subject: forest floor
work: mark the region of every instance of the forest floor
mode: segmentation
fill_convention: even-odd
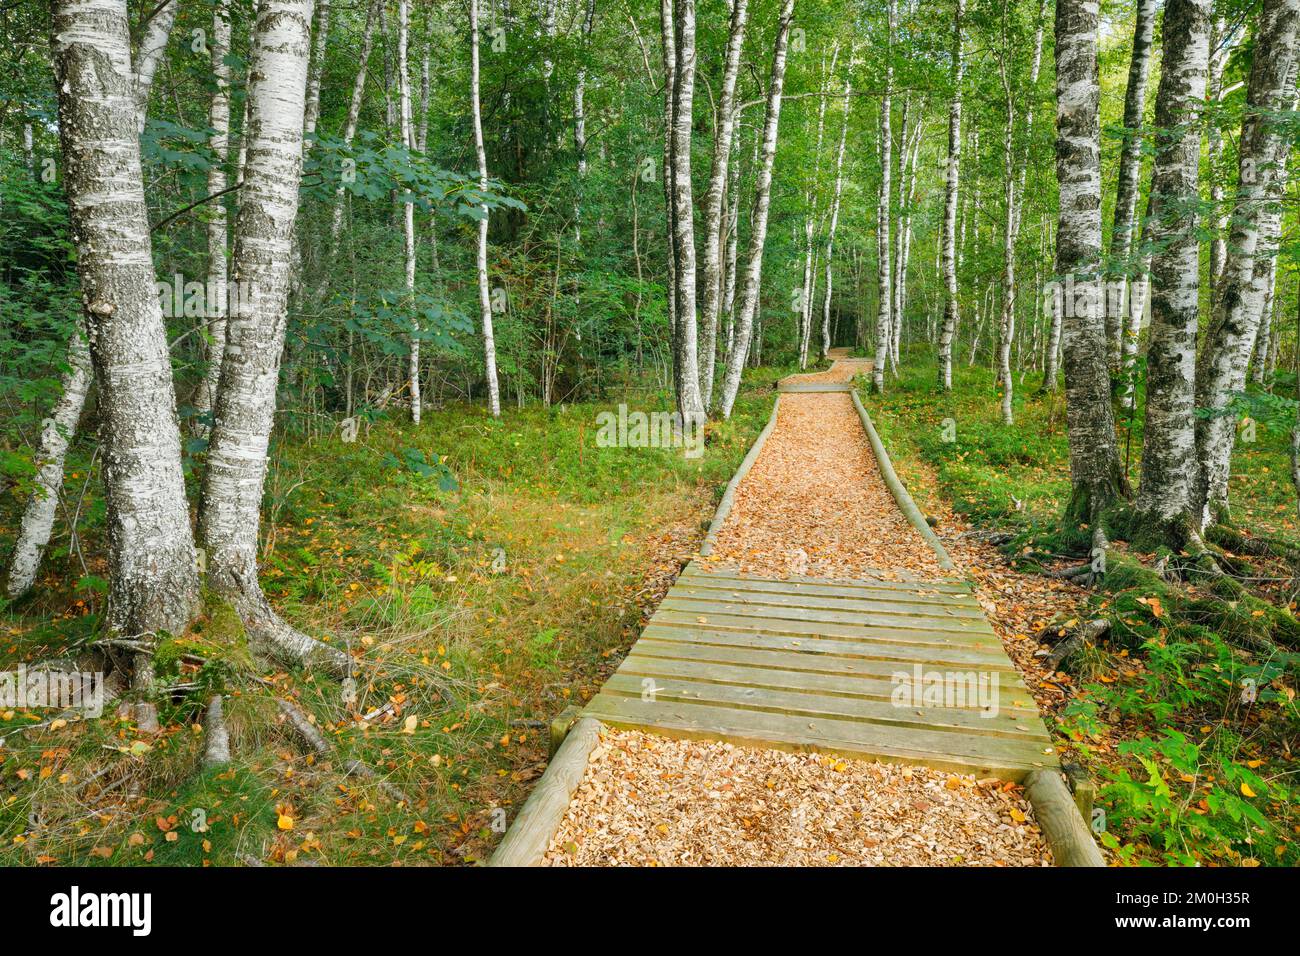
[[[769,415],[779,369],[749,375],[731,421],[708,426],[706,454],[694,459],[675,448],[600,447],[597,415],[625,401],[634,411],[671,407],[666,393],[633,389],[604,403],[506,410],[498,423],[468,404],[427,410],[421,427],[402,424],[396,411],[364,427],[355,444],[341,444],[337,434],[294,435],[274,447],[263,519],[263,583],[272,602],[298,627],[351,649],[359,660],[357,685],[277,667],[248,652],[241,629],[217,609],[186,634],[165,640],[156,657],[161,684],[170,688],[161,708],[162,733],[144,734],[123,716],[50,721],[49,710],[0,707],[0,864],[213,865],[474,863],[483,860],[547,763],[548,724],[567,704],[584,702],[608,676],[686,560],[696,552],[721,491]],[[0,673],[86,647],[99,632],[104,596],[103,511],[92,447],[77,445],[69,464],[69,501],[80,507],[75,540],[62,521],[35,594],[16,607],[0,603]],[[31,469],[22,463],[22,435],[0,435],[0,555],[8,548]],[[218,690],[224,691],[235,760],[225,768],[202,770],[203,705]],[[325,735],[333,752],[323,758],[311,752],[277,709],[279,700],[293,701]],[[376,771],[376,780],[348,776],[344,765],[355,758]],[[410,805],[393,798],[389,784],[412,797]],[[192,481],[202,459],[186,461]]]
[[[814,754],[794,754],[708,741],[671,741],[638,732],[607,731],[596,750],[546,858],[551,865],[1050,865],[1050,856],[1020,787],[1004,781]],[[934,551],[903,516],[885,484],[850,395],[842,393],[782,394],[776,424],[741,484],[709,558],[696,559],[702,565],[771,576],[794,575],[851,579],[910,576],[933,579],[964,574],[940,569]],[[842,358],[828,371],[799,377],[800,381],[844,382],[870,370],[870,362]],[[1014,616],[1055,614],[1059,607],[1018,604]],[[988,606],[990,587],[981,580],[980,601]],[[1005,627],[998,628],[1004,643],[1016,643]]]
[[[1291,632],[1270,635],[1262,597],[1289,623],[1300,582],[1290,561],[1252,556],[1239,564],[1247,592],[1225,604],[1212,602],[1214,588],[1197,580],[1174,583],[1152,571],[1160,555],[1134,553],[1124,542],[1112,543],[1109,571],[1089,588],[1044,575],[1089,559],[1060,552],[1060,517],[1071,488],[1063,395],[1037,393],[1038,379],[1020,375],[1013,427],[1000,423],[997,385],[988,369],[957,367],[951,395],[935,391],[933,361],[920,355],[887,381],[887,395],[870,399],[874,419],[901,477],[949,550],[975,580],[982,603],[1064,750],[1062,760],[1083,764],[1100,788],[1093,824],[1110,859],[1121,864],[1290,865],[1300,864],[1300,796],[1292,782],[1300,771],[1300,716],[1295,699],[1297,646]],[[1253,534],[1298,543],[1295,493],[1289,479],[1289,426],[1258,422],[1257,441],[1239,440],[1234,456],[1231,492],[1237,525]],[[1111,623],[1110,635],[1057,669],[1044,666],[1050,649],[1082,622],[1102,618]],[[1119,425],[1131,482],[1136,489],[1141,451],[1141,393],[1138,409]],[[1278,642],[1273,655],[1242,651],[1233,635],[1248,628]]]

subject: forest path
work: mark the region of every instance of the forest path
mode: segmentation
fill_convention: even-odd
[[[622,665],[584,711],[614,726],[651,729],[664,734],[918,764],[950,771],[1015,780],[1057,761],[1033,700],[967,584],[941,568],[937,553],[903,515],[883,479],[849,393],[786,393],[780,399],[775,425],[741,484],[709,556],[694,559],[669,591]],[[805,385],[844,385],[872,365],[837,349],[831,369],[784,380]],[[893,690],[907,677],[906,706]],[[939,707],[923,693],[937,687]]]
[[[627,657],[582,713],[610,727],[593,755],[546,857],[549,863],[770,863],[935,864],[947,862],[1041,865],[1050,859],[1021,795],[1005,784],[1059,763],[1033,699],[967,583],[943,568],[935,550],[904,516],[883,478],[847,385],[872,364],[835,349],[830,370],[783,379],[774,424],[742,481],[708,555],[695,558],[674,583]]]

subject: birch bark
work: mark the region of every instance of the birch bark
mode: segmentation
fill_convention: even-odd
[[[1211,413],[1196,422],[1196,449],[1201,468],[1196,503],[1201,526],[1229,517],[1228,482],[1232,449],[1235,443],[1235,417],[1225,413],[1233,394],[1244,390],[1246,371],[1259,321],[1262,296],[1254,294],[1255,271],[1260,258],[1259,237],[1274,204],[1282,139],[1275,116],[1293,102],[1292,68],[1296,54],[1297,29],[1300,24],[1300,0],[1265,0],[1257,21],[1254,52],[1239,148],[1239,174],[1222,281],[1215,288],[1213,315],[1196,368],[1196,406]]]
[[[262,0],[254,29],[248,90],[251,134],[236,230],[232,275],[241,288],[228,318],[226,347],[202,492],[198,532],[206,555],[209,587],[233,603],[252,639],[280,659],[293,663],[322,664],[344,673],[350,661],[344,653],[295,630],[279,618],[264,595],[258,577],[258,541],[260,517],[287,320],[292,248],[303,157],[304,104],[313,0]]]
[[[882,100],[880,108],[880,143],[881,179],[879,195],[877,237],[878,273],[878,308],[876,326],[876,350],[872,373],[872,389],[877,393],[883,393],[885,366],[890,356],[893,317],[892,310],[890,254],[891,205],[892,127],[891,123],[892,47],[896,23],[896,0],[887,0],[887,30]]]
[[[489,411],[493,418],[500,418],[500,398],[488,272],[488,242],[489,210],[484,202],[477,233],[476,267]],[[471,95],[475,148],[478,166],[480,189],[486,191],[488,187],[488,171],[482,124],[479,19],[479,0],[470,0],[471,60]]]
[[[945,197],[941,236],[941,250],[942,270],[945,293],[943,320],[939,337],[938,366],[940,388],[946,392],[952,390],[952,349],[960,317],[957,284],[957,239],[956,235],[961,153],[962,86],[964,73],[963,28],[964,0],[954,0],[954,18],[952,48],[951,79],[952,90],[949,108],[947,165],[945,179]]]
[[[702,408],[710,407],[714,385],[717,338],[723,281],[722,275],[723,261],[722,236],[724,204],[736,121],[735,94],[748,14],[748,0],[733,0],[728,42],[725,57],[722,84],[717,105],[718,120],[709,183],[704,202],[705,245],[702,271],[703,279],[700,350],[700,395]]]
[[[1074,293],[1062,316],[1062,345],[1072,484],[1067,520],[1091,524],[1118,497],[1128,494],[1127,484],[1120,465],[1111,400],[1106,338],[1099,291],[1101,260],[1101,191],[1097,0],[1058,0],[1056,11],[1057,171],[1060,198],[1057,237],[1056,273]]]
[[[761,159],[756,172],[752,221],[747,257],[735,323],[734,345],[728,356],[726,375],[720,397],[721,418],[730,418],[748,355],[758,309],[762,262],[769,215],[772,174],[776,150],[790,30],[796,0],[783,0],[777,28],[771,72],[766,100]]]
[[[91,365],[100,397],[110,581],[108,619],[112,630],[130,635],[181,634],[189,623],[199,603],[199,578],[182,473],[180,439],[167,338],[155,285],[152,253],[139,154],[137,92],[132,73],[125,0],[58,0],[52,7],[52,48],[65,188],[81,283]]]
[[[1205,85],[1208,66],[1211,0],[1169,0],[1164,13],[1162,67],[1156,102],[1156,151],[1151,188],[1152,243],[1158,250],[1151,263],[1152,318],[1148,351],[1147,396],[1141,478],[1136,509],[1151,532],[1181,548],[1195,531],[1193,527],[1195,368],[1200,283],[1197,205],[1201,134],[1196,101]]]

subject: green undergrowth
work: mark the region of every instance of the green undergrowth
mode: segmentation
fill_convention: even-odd
[[[600,447],[599,412],[671,410],[668,394],[650,388],[596,403],[505,409],[499,422],[467,404],[428,411],[417,428],[397,412],[365,418],[355,440],[281,438],[274,447],[263,510],[262,581],[272,604],[295,626],[347,649],[358,661],[349,681],[281,667],[255,652],[230,607],[209,597],[199,620],[183,635],[163,636],[156,654],[163,732],[148,736],[111,710],[98,719],[60,719],[48,708],[0,707],[0,864],[362,864],[475,863],[484,859],[546,765],[549,720],[591,696],[639,631],[641,611],[659,581],[688,557],[729,479],[770,413],[775,383],[789,368],[750,373],[730,421],[709,424],[704,454],[688,458],[680,448]],[[36,595],[15,606],[0,604],[0,672],[81,650],[92,655],[103,609],[102,508],[88,450],[77,444],[70,473],[90,475],[75,548],[62,522]],[[9,470],[0,518],[0,555],[8,550],[27,478],[20,435],[7,435]],[[205,702],[221,691],[235,759],[228,766],[203,769]],[[293,701],[329,742],[330,753],[316,756],[279,712],[282,700]],[[370,769],[370,775],[347,774],[352,760]],[[192,481],[203,466],[200,456],[188,462]]]
[[[1133,552],[1120,540],[1107,554],[1103,575],[1082,597],[1074,619],[1056,623],[1059,638],[1083,621],[1105,616],[1110,632],[1097,646],[1074,655],[1054,681],[1068,689],[1065,705],[1046,717],[1100,784],[1094,829],[1115,860],[1126,864],[1289,865],[1300,863],[1298,792],[1300,717],[1295,698],[1300,632],[1289,595],[1294,574],[1284,561],[1260,562],[1227,549],[1222,562],[1231,577],[1208,574],[1181,554]],[[875,422],[903,479],[921,504],[943,501],[978,528],[1006,530],[1013,538],[1003,549],[1026,574],[1091,560],[1088,529],[1059,527],[1069,493],[1068,447],[1062,396],[1039,393],[1037,376],[1018,381],[1014,426],[1001,423],[997,385],[988,369],[954,368],[954,389],[946,396],[936,390],[933,362],[916,360],[888,383],[887,395],[868,398]],[[1250,441],[1237,444],[1231,490],[1237,525],[1297,543],[1285,430],[1260,422]],[[1131,434],[1121,414],[1120,439],[1135,486],[1141,447],[1139,404]]]

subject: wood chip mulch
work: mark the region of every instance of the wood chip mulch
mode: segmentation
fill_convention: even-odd
[[[922,768],[847,760],[816,754],[759,750],[710,741],[673,740],[639,732],[609,730],[593,751],[587,771],[545,858],[545,864],[559,866],[783,865],[788,866],[1050,866],[1050,855],[1020,789],[1002,781],[982,780]]]
[[[835,578],[936,578],[953,576],[942,570],[932,549],[899,510],[881,475],[868,439],[848,393],[786,393],[781,396],[776,423],[752,469],[738,487],[733,507],[718,536],[711,556],[697,562],[704,567],[726,567],[748,573],[776,576],[790,575]],[[841,359],[828,371],[799,377],[800,381],[848,381],[870,362]]]

